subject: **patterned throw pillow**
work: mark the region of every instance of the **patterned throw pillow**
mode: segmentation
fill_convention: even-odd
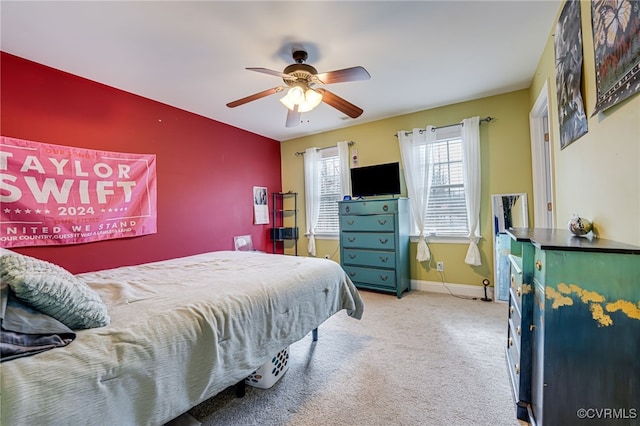
[[[16,253],[7,254],[5,250],[0,257],[0,279],[8,283],[18,299],[43,313],[56,319],[71,329],[85,329],[106,326],[110,321],[106,306],[97,293],[93,290],[82,280],[63,268],[52,263]]]

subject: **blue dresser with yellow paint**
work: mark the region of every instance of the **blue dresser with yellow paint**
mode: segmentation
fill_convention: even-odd
[[[512,239],[511,255],[513,288],[521,290],[510,293],[509,324],[506,354],[518,408],[518,416],[535,425],[577,425],[581,424],[616,425],[640,425],[640,248],[604,239],[577,237],[565,230],[537,229],[514,229],[507,231]],[[514,334],[519,337],[519,350],[514,350]]]
[[[393,293],[400,299],[404,292],[410,290],[409,253],[409,233],[408,200],[404,198],[355,200],[339,202],[340,239],[340,263],[357,288]]]

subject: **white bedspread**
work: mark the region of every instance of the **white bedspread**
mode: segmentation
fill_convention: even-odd
[[[107,327],[78,331],[76,340],[68,346],[1,364],[0,425],[161,425],[208,398],[245,378],[280,350],[303,337],[332,315],[343,309],[353,318],[362,318],[363,303],[356,289],[338,264],[324,259],[241,252],[214,252],[177,259],[78,275],[98,292],[109,309],[111,324]]]

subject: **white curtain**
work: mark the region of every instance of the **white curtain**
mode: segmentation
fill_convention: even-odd
[[[481,162],[479,128],[479,116],[462,120],[461,138],[462,142],[463,168],[463,180],[464,184],[470,244],[465,259],[465,263],[476,266],[482,265],[479,249],[477,245],[480,239],[479,222],[481,195]]]
[[[306,231],[305,235],[308,237],[308,253],[312,256],[316,256],[315,231],[319,217],[321,173],[320,166],[321,154],[317,148],[313,147],[306,149],[304,156],[305,197]]]
[[[342,200],[345,195],[350,195],[351,191],[350,170],[350,164],[349,141],[343,141],[337,143],[338,152],[339,158],[341,190],[340,196]]]
[[[411,208],[415,223],[419,230],[419,235],[416,259],[421,262],[431,260],[431,254],[424,233],[424,223],[430,192],[432,172],[430,151],[432,142],[437,138],[432,126],[427,126],[426,131],[422,129],[415,129],[410,133],[403,131],[398,132],[398,138],[406,185]],[[422,145],[426,146],[424,150],[419,149]],[[421,164],[425,164],[427,166],[422,169]]]

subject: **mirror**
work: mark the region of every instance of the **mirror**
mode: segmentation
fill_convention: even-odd
[[[492,212],[494,235],[494,300],[499,301],[508,301],[509,296],[510,276],[510,267],[508,257],[510,253],[511,239],[504,231],[510,228],[528,227],[528,212],[527,195],[524,193],[514,193],[512,194],[496,194],[492,195]]]
[[[528,227],[528,212],[527,197],[526,193],[515,193],[513,194],[498,194],[492,195],[492,208],[494,228],[494,234],[503,233],[510,228],[517,228]]]

